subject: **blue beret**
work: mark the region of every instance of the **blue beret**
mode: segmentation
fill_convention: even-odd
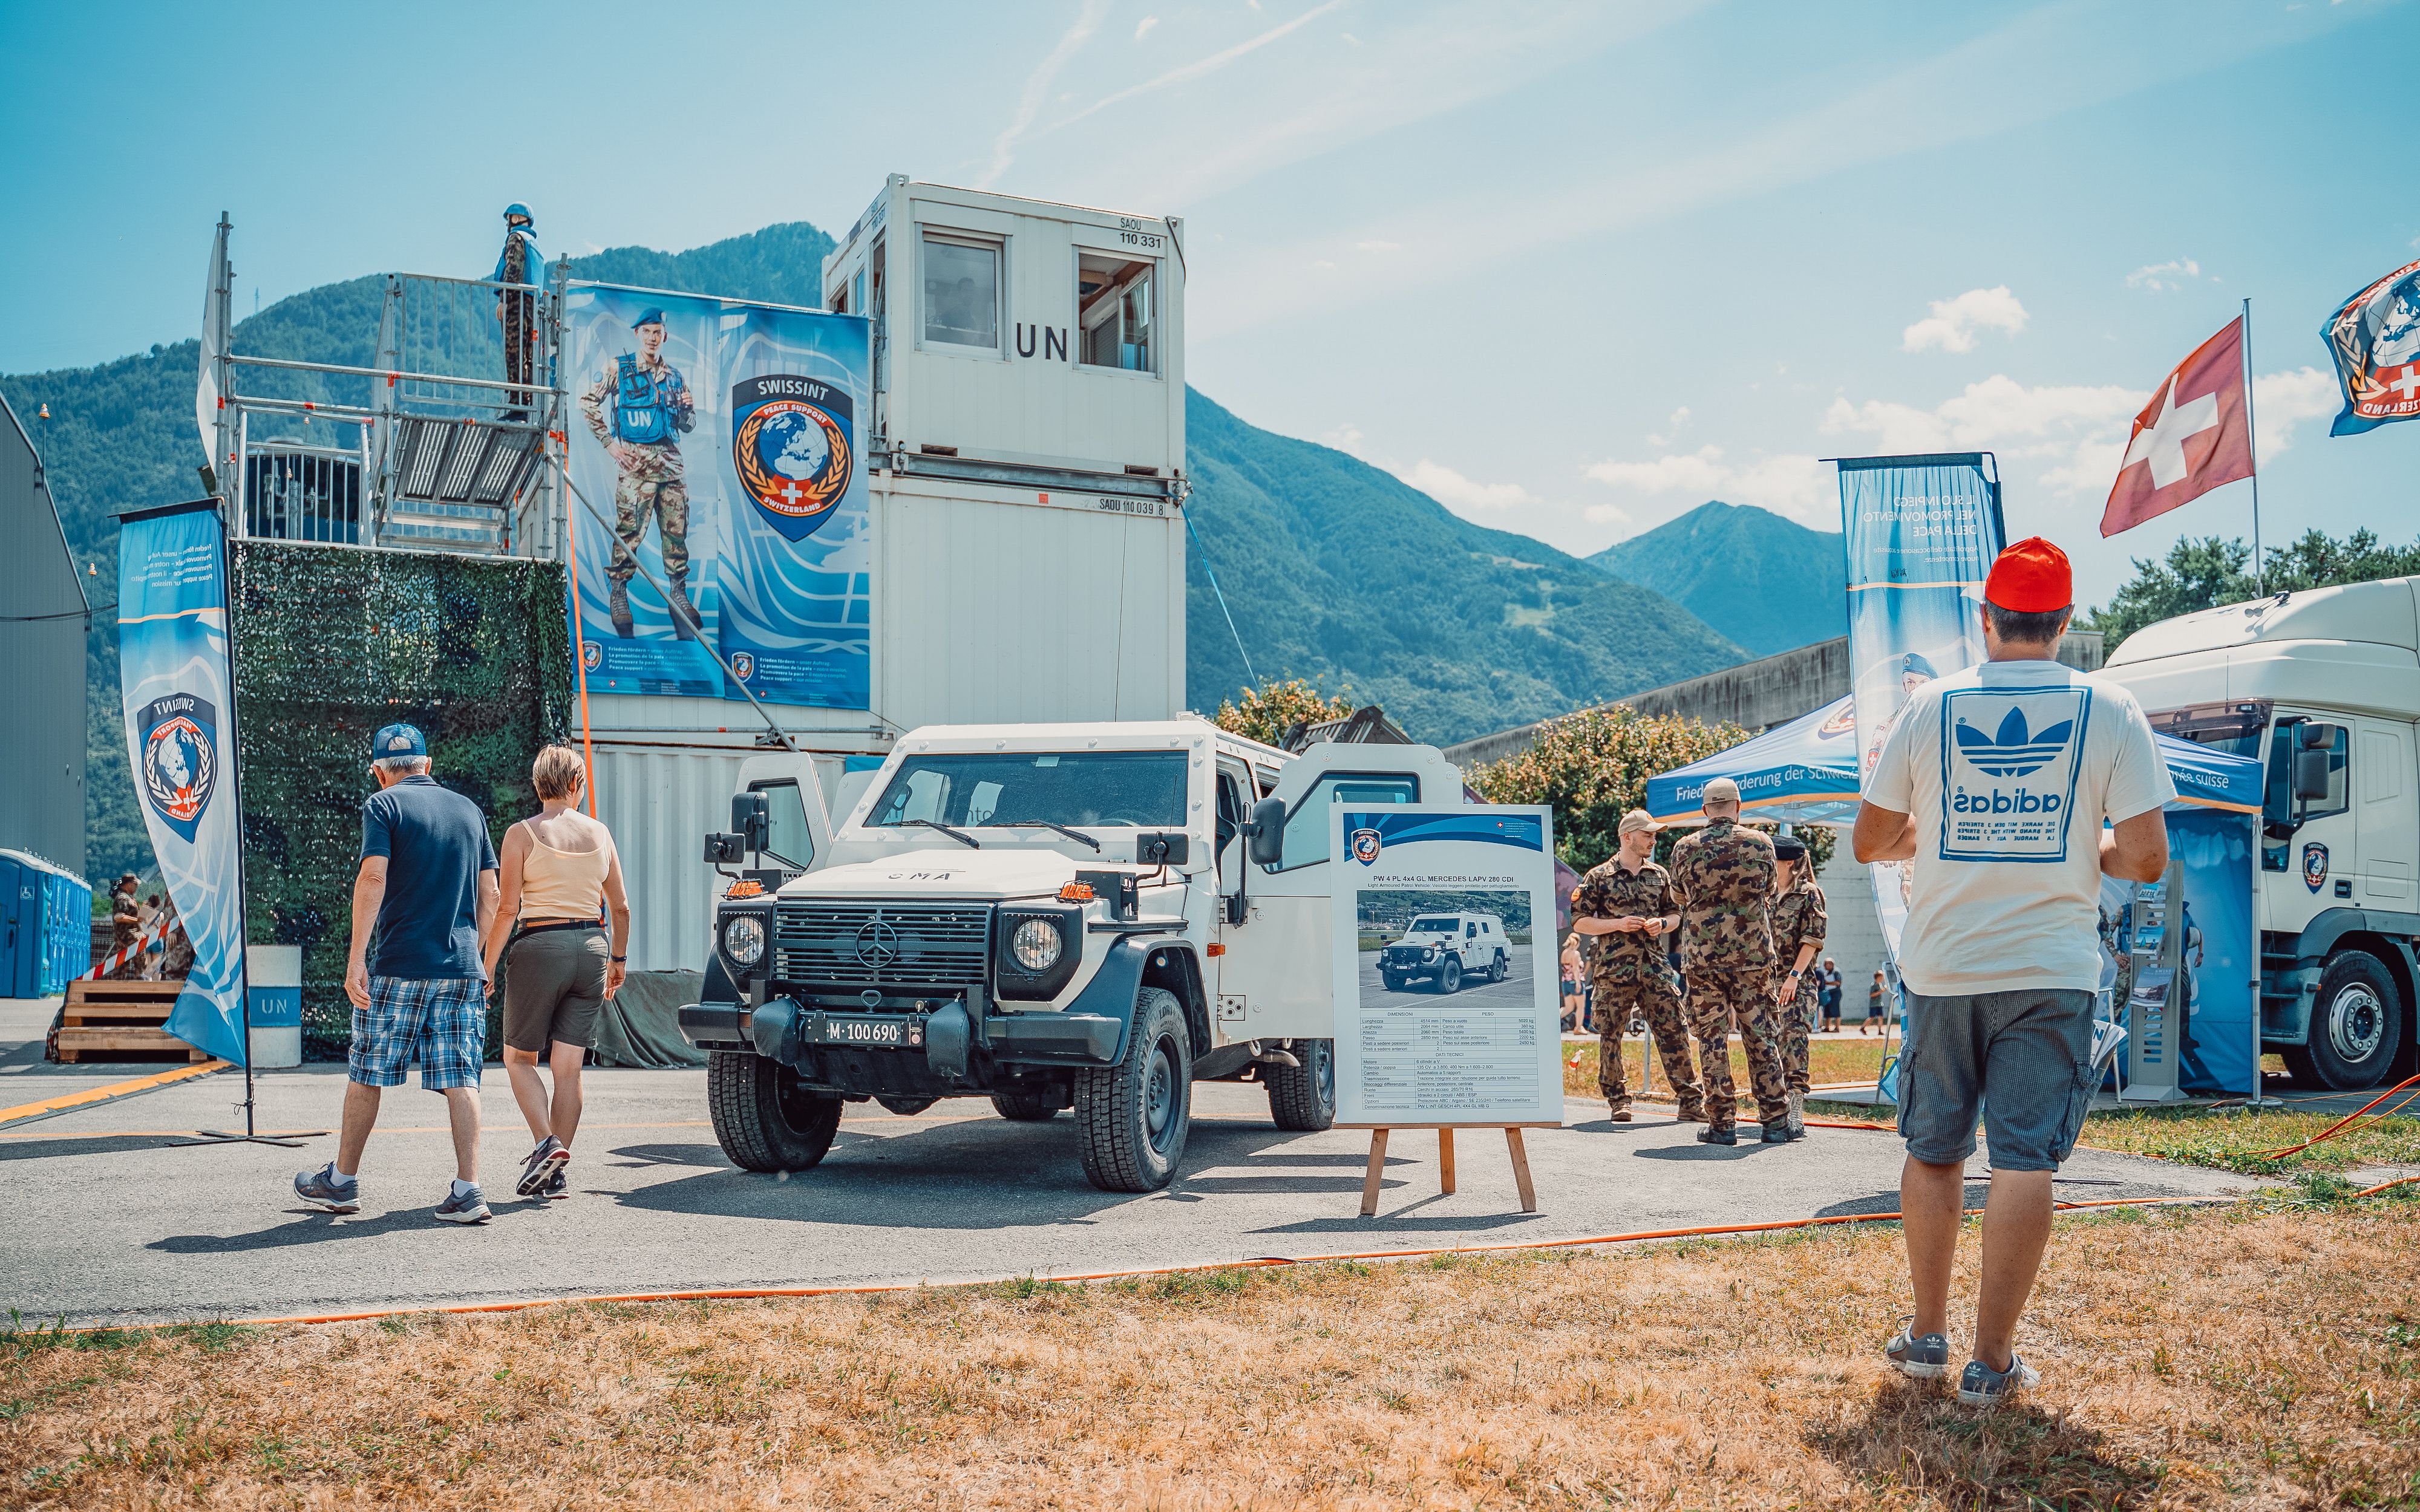
[[[631,329],[635,330],[642,326],[651,323],[661,325],[665,323],[664,312],[659,307],[650,307],[642,313],[632,323]]]

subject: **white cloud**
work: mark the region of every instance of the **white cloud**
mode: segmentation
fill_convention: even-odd
[[[1363,439],[1363,434],[1357,425],[1347,422],[1322,433],[1319,439],[1322,443],[1335,449],[1347,452],[1355,452]]]
[[[2255,377],[2253,401],[2257,457],[2262,464],[2289,447],[2293,427],[2304,421],[2335,416],[2342,408],[2341,394],[2333,374],[2307,365],[2298,370]]]
[[[1142,41],[1149,32],[1159,23],[1159,18],[1153,16],[1147,16],[1140,19],[1134,33],[1134,40],[1139,43]]]
[[[1302,27],[1320,16],[1342,6],[1347,0],[1326,0],[1322,4],[1242,42],[1109,94],[1052,124],[1048,131],[1054,132],[1129,99],[1172,85],[1184,84],[1217,71]]]
[[[2117,385],[2024,385],[1996,374],[1929,409],[1893,401],[1834,399],[1821,424],[1825,433],[1870,435],[1880,454],[1952,450],[1991,450],[2006,460],[2029,459],[2043,463],[2040,483],[2061,493],[2105,491],[2121,457],[2132,421],[2148,398],[2147,393]]]
[[[1423,458],[1408,470],[1398,470],[1395,474],[1409,486],[1457,510],[1498,511],[1538,501],[1524,486],[1514,483],[1481,483],[1442,464]]]
[[[2196,259],[2185,258],[2137,268],[2126,277],[2126,285],[2156,292],[2179,290],[2185,283],[2200,278],[2201,270]]]
[[[1591,523],[1611,525],[1621,527],[1631,525],[1633,517],[1628,512],[1614,504],[1601,502],[1586,506],[1583,512],[1584,517]]]
[[[1682,429],[1687,425],[1692,412],[1688,407],[1683,406],[1675,409],[1668,420],[1666,429],[1668,434],[1663,435],[1649,433],[1645,438],[1648,445],[1661,449],[1669,446]]]
[[[1949,300],[1930,301],[1931,316],[1905,328],[1902,336],[1902,350],[1915,353],[1935,347],[1953,353],[1970,352],[1977,346],[1976,332],[1982,329],[1996,329],[2014,335],[2027,323],[2028,315],[2006,285],[1987,288],[1971,289]]]
[[[1014,162],[1016,147],[1030,134],[1057,73],[1094,33],[1109,10],[1109,0],[1086,0],[1078,19],[1061,37],[1052,50],[1027,78],[1010,123],[994,141],[991,161],[977,180],[976,188],[990,187]]]
[[[1586,477],[1614,487],[1646,495],[1680,494],[1761,507],[1784,515],[1811,519],[1821,517],[1836,495],[1827,468],[1812,455],[1784,454],[1761,455],[1746,462],[1732,462],[1721,447],[1710,443],[1691,453],[1669,454],[1648,461],[1602,460],[1584,469]],[[1592,521],[1603,518],[1593,507],[1586,513]]]

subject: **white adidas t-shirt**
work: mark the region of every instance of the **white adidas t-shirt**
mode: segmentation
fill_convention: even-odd
[[[1909,911],[1900,949],[1900,973],[1914,991],[1932,996],[2048,988],[2098,989],[2101,974],[2097,916],[2102,827],[2159,808],[2176,795],[2148,722],[2131,693],[2052,660],[1993,661],[1918,687],[1894,724],[1864,790],[1868,801],[1913,815],[1916,833]]]

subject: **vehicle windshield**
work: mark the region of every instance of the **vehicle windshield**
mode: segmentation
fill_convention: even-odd
[[[1187,817],[1187,754],[1182,750],[1158,751],[939,753],[907,757],[868,812],[868,826],[904,826],[923,819],[958,826],[1008,825],[1049,821],[1077,827],[1182,828]]]
[[[1459,928],[1457,920],[1450,917],[1423,917],[1415,918],[1408,927],[1406,933],[1452,933]]]

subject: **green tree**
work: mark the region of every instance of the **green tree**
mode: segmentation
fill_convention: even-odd
[[[1237,699],[1222,701],[1214,722],[1228,732],[1269,745],[1282,745],[1284,737],[1297,724],[1312,724],[1346,717],[1357,708],[1347,689],[1332,697],[1324,695],[1311,681],[1292,677],[1245,688]]]
[[[2358,529],[2341,542],[2314,528],[2296,540],[2267,552],[2259,589],[2256,589],[2248,546],[2240,538],[2180,538],[2163,560],[2133,559],[2134,577],[2122,585],[2109,605],[2089,611],[2088,625],[2103,633],[2109,651],[2143,626],[2172,617],[2252,599],[2261,588],[2272,594],[2420,574],[2420,541],[2409,547],[2383,546],[2372,531]]]

